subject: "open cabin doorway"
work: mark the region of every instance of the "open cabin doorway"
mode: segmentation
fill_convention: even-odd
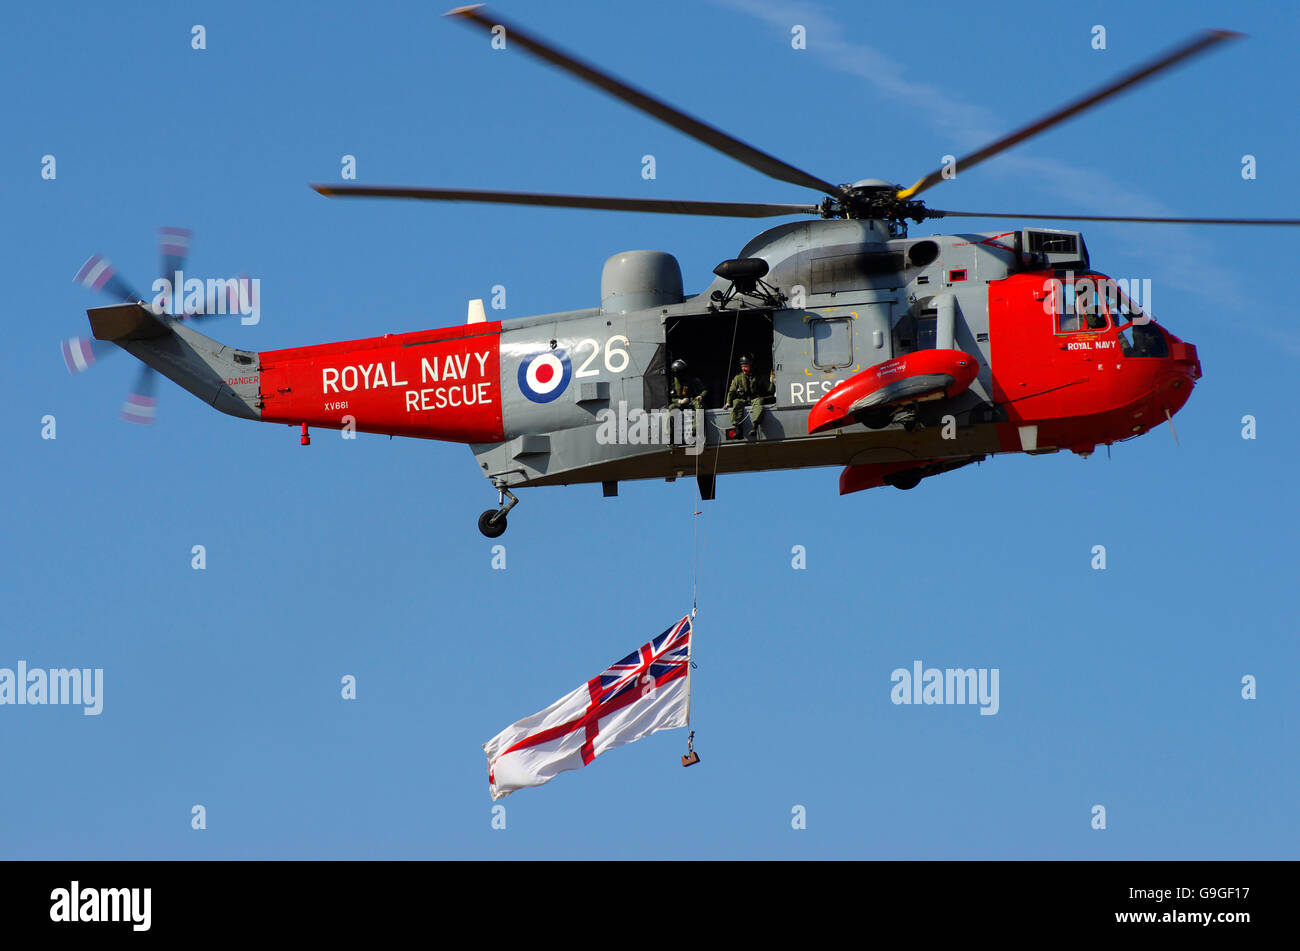
[[[739,359],[742,354],[750,354],[754,360],[753,373],[761,379],[766,379],[773,369],[772,360],[774,335],[771,311],[754,309],[686,316],[670,318],[666,328],[667,358],[665,362],[666,372],[671,376],[671,365],[676,358],[686,360],[689,375],[698,378],[706,390],[706,408],[717,409],[723,406],[728,385],[739,369]]]

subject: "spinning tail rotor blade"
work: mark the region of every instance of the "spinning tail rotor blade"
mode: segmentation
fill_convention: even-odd
[[[114,345],[86,337],[65,339],[61,344],[61,352],[70,375],[83,372],[108,353],[116,349]]]
[[[102,255],[92,254],[74,276],[74,282],[92,290],[105,292],[124,302],[132,302],[143,300],[136,292],[117,275],[109,260]]]
[[[453,9],[446,14],[476,25],[491,34],[496,27],[504,27],[509,43],[524,50],[720,152],[775,179],[813,189],[827,195],[839,196],[844,192],[841,188],[786,163],[702,121],[684,113],[669,104],[553,47],[543,40],[498,17],[487,15],[481,4]]]
[[[105,293],[123,302],[134,302],[142,299],[135,290],[118,276],[110,261],[102,255],[92,254],[75,274],[73,282],[92,290]],[[111,344],[84,337],[68,338],[61,342],[61,351],[69,373],[76,374],[83,372],[116,348]]]
[[[157,379],[156,371],[147,366],[142,366],[138,375],[132,391],[127,396],[120,413],[122,420],[143,425],[150,425],[155,422],[156,412],[156,399],[155,395]]]
[[[176,227],[162,227],[157,230],[161,275],[175,295],[159,301],[164,312],[170,312],[172,301],[183,298],[183,288],[175,285],[181,281],[194,234],[188,229]],[[143,302],[147,310],[153,310],[152,305],[117,274],[110,260],[96,253],[86,260],[74,277],[75,282],[91,290],[105,292],[120,301],[130,303]],[[120,415],[125,421],[146,425],[154,423],[156,415],[157,372],[147,366],[141,366],[133,386],[122,406]],[[108,353],[120,349],[112,343],[84,336],[61,341],[61,351],[69,373],[82,373]]]
[[[956,171],[965,171],[985,160],[1082,112],[1121,92],[1136,85],[1173,66],[1199,54],[1224,41],[1241,37],[1240,33],[1223,30],[1206,30],[1177,48],[1127,73],[1104,87],[1094,91],[958,160],[956,164]],[[944,179],[944,168],[940,168],[920,179],[910,187],[897,193],[898,199],[909,199]]]
[[[188,257],[193,236],[193,232],[188,229],[176,227],[160,227],[158,233],[160,256],[161,276],[173,290],[176,296],[180,297],[182,288],[175,287],[175,283],[184,270]],[[169,306],[164,306],[164,310],[169,310]]]

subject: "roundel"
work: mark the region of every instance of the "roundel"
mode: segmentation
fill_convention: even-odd
[[[539,403],[549,402],[560,396],[566,388],[572,376],[572,368],[570,359],[563,349],[545,351],[523,359],[520,364],[518,372],[518,382],[520,390],[529,400]]]

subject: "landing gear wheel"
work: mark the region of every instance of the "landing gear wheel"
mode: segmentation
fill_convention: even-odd
[[[480,515],[478,522],[479,531],[488,538],[497,538],[505,532],[507,527],[507,514],[518,502],[518,498],[510,491],[503,478],[493,480],[499,492],[500,507],[495,510],[487,510]]]
[[[494,509],[483,511],[478,520],[478,528],[483,535],[489,538],[497,538],[505,532],[507,527],[507,518],[504,512]]]
[[[866,411],[855,414],[855,420],[870,429],[876,430],[884,428],[890,424],[889,412],[878,410],[874,410]]]

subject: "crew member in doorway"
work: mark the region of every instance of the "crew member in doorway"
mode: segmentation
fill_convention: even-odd
[[[753,427],[749,438],[757,439],[760,421],[764,411],[763,399],[774,395],[774,387],[771,380],[763,380],[754,374],[752,358],[747,354],[740,357],[740,371],[732,380],[727,391],[726,402],[730,410],[732,426],[727,435],[729,439],[740,439],[743,435],[744,409],[748,404]]]
[[[707,392],[699,379],[689,374],[687,362],[679,358],[672,363],[672,378],[669,407],[684,410],[690,407],[697,409],[704,409],[704,402]]]
[[[689,373],[688,364],[682,359],[678,358],[671,364],[672,378],[670,387],[669,410],[680,410],[680,420],[674,421],[670,418],[670,425],[677,431],[673,435],[672,441],[677,444],[692,443],[703,424],[704,402],[707,392],[700,380]]]

